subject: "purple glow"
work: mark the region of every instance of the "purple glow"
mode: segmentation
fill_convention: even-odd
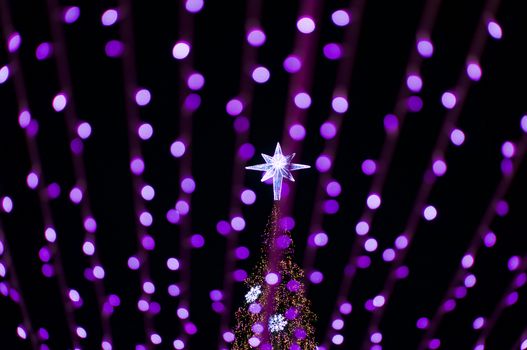
[[[139,158],[136,158],[132,160],[130,166],[132,173],[136,175],[140,175],[143,173],[145,165],[143,160]]]
[[[480,66],[479,64],[475,62],[472,62],[467,65],[466,70],[467,74],[471,80],[475,81],[479,81],[482,75],[482,71]]]
[[[266,283],[270,285],[274,285],[278,283],[279,281],[279,275],[275,273],[271,272],[272,273],[268,273],[265,278]]]
[[[331,17],[334,24],[340,27],[347,26],[350,22],[350,14],[345,10],[338,10],[334,12],[333,13]]]
[[[179,296],[180,294],[180,288],[176,285],[173,284],[168,287],[168,292],[170,296],[175,297]]]
[[[195,234],[191,236],[190,241],[192,247],[197,249],[202,248],[205,244],[205,240],[203,236],[199,234]]]
[[[326,186],[326,192],[329,196],[334,197],[336,197],[340,195],[341,191],[341,185],[336,181],[330,181]]]
[[[319,284],[323,281],[324,277],[322,273],[322,272],[317,271],[313,271],[310,275],[309,277],[310,281],[314,284]]]
[[[17,51],[19,49],[22,40],[20,34],[16,32],[15,32],[11,34],[10,34],[7,41],[8,43],[8,51],[12,53]]]
[[[342,50],[341,45],[334,43],[328,43],[330,44],[325,45],[323,49],[324,56],[327,58],[331,60],[336,60],[342,57]]]
[[[249,120],[246,117],[242,116],[237,116],[239,117],[235,118],[234,125],[233,125],[236,132],[238,133],[242,133],[247,132],[250,126]]]
[[[318,157],[316,161],[316,165],[317,169],[321,172],[326,172],[331,168],[332,162],[330,158],[326,155],[322,155]]]
[[[287,285],[288,290],[292,292],[296,292],[300,290],[301,286],[300,282],[299,282],[295,280],[292,280],[288,282]]]
[[[370,209],[374,210],[380,207],[381,203],[381,199],[379,195],[374,193],[375,194],[370,194],[367,199],[367,205]]]
[[[204,0],[186,0],[185,5],[186,10],[191,13],[197,13],[202,10],[202,9],[204,5]]]
[[[417,49],[420,55],[424,58],[429,58],[433,55],[434,49],[432,42],[428,39],[423,38],[418,40],[417,45]]]
[[[167,265],[168,269],[172,271],[176,271],[180,268],[180,264],[178,259],[174,258],[169,258],[167,261]]]
[[[517,293],[516,291],[509,294],[506,299],[506,305],[510,306],[516,303],[518,303],[517,302],[519,298],[518,291]]]
[[[186,149],[185,144],[181,141],[174,141],[176,142],[172,143],[170,150],[172,155],[176,158],[179,158],[185,154]]]
[[[368,159],[363,162],[361,167],[364,174],[370,176],[376,173],[376,162],[370,159]]]
[[[297,93],[294,98],[294,102],[297,107],[301,109],[306,109],[310,107],[312,101],[310,95],[305,92],[299,92],[301,93]]]
[[[323,138],[327,140],[334,138],[336,136],[337,130],[335,126],[332,122],[326,122],[322,124],[320,128],[320,133]]]
[[[235,251],[235,255],[237,259],[241,260],[245,260],[246,259],[250,256],[250,252],[248,248],[243,246],[241,247],[237,247]]]
[[[105,48],[105,52],[108,57],[115,58],[120,57],[124,51],[124,45],[121,41],[115,40],[111,40],[106,43]]]
[[[343,343],[344,339],[344,337],[343,336],[339,334],[335,334],[332,338],[332,343],[336,345],[341,345]]]
[[[299,141],[304,139],[306,132],[305,127],[300,124],[295,124],[291,126],[289,130],[289,134],[293,140]]]
[[[446,163],[443,160],[439,159],[437,160],[435,160],[432,167],[433,171],[436,176],[442,176],[446,173],[447,167]]]
[[[319,247],[323,247],[323,246],[327,245],[328,241],[328,235],[322,232],[315,234],[315,235],[313,240],[315,245]]]
[[[63,16],[64,22],[68,24],[70,24],[76,22],[80,15],[80,11],[79,7],[73,6],[65,9]]]
[[[95,247],[92,242],[88,242],[90,241],[83,243],[83,252],[88,256],[92,256],[95,252]]]
[[[366,251],[371,252],[375,251],[377,249],[378,245],[377,241],[373,238],[368,238],[364,244],[364,247]]]
[[[2,66],[4,67],[0,68],[0,84],[2,84],[7,81],[7,80],[9,76],[10,71],[8,66]]]
[[[221,301],[223,298],[223,293],[221,291],[217,290],[213,290],[209,293],[211,300],[216,301]]]
[[[488,33],[489,33],[491,37],[498,40],[502,38],[502,34],[503,35],[501,26],[495,21],[494,20],[490,20],[487,25]]]
[[[428,318],[424,317],[422,317],[417,320],[416,327],[419,329],[427,329],[429,325],[429,321]]]
[[[364,221],[360,221],[356,226],[355,229],[356,233],[361,236],[366,235],[369,231],[369,225],[368,223]]]
[[[53,107],[56,112],[60,112],[66,107],[67,103],[67,98],[65,94],[63,93],[58,93],[54,98],[52,104]]]
[[[434,206],[430,205],[424,209],[423,214],[424,218],[428,221],[430,221],[434,220],[437,216],[437,210]]]
[[[101,17],[101,21],[104,26],[110,26],[114,24],[115,24],[119,17],[119,14],[117,10],[113,9],[109,9],[105,11]]]
[[[421,91],[423,83],[421,78],[419,75],[415,74],[412,74],[407,77],[407,86],[409,90],[416,93]]]
[[[105,275],[105,270],[100,266],[95,266],[93,269],[93,276],[97,279],[103,279]]]
[[[307,34],[312,33],[315,29],[315,23],[313,19],[309,17],[301,17],[297,22],[297,27],[300,32],[304,34]]]
[[[238,216],[231,219],[231,227],[236,231],[242,231],[245,227],[246,224],[245,221],[242,217]]]
[[[490,248],[494,246],[497,240],[496,236],[493,232],[489,232],[485,235],[484,239],[484,243],[486,247]]]
[[[226,342],[230,343],[234,341],[235,339],[235,335],[231,332],[226,332],[224,333],[223,334],[223,338]],[[254,326],[253,327],[254,329]]]
[[[243,160],[247,160],[251,159],[254,155],[255,154],[255,150],[254,146],[249,143],[244,143],[246,144],[241,145],[238,152],[239,157]]]
[[[128,260],[128,267],[132,270],[138,270],[141,265],[140,261],[135,257],[130,257]]]
[[[191,178],[186,178],[181,181],[181,188],[185,193],[189,194],[194,192],[196,187],[195,181]]]
[[[268,69],[262,66],[255,68],[252,73],[252,77],[255,82],[260,83],[264,83],[268,81],[270,77],[270,73]]]
[[[508,141],[504,143],[503,144],[501,150],[504,157],[508,158],[512,158],[515,154],[515,146],[512,142]]]
[[[255,28],[250,31],[247,35],[247,40],[251,46],[257,47],[261,46],[265,43],[266,39],[266,36],[262,29]]]
[[[172,54],[175,59],[181,60],[185,58],[189,55],[191,48],[190,44],[189,43],[184,41],[180,41],[175,44],[172,51]]]
[[[255,194],[252,190],[246,189],[241,194],[241,199],[243,203],[247,205],[253,205],[256,199],[256,195]]]
[[[422,99],[418,96],[410,96],[407,100],[407,105],[410,112],[418,112],[422,109],[423,105],[423,103]]]
[[[480,329],[484,326],[485,322],[485,319],[482,317],[477,317],[473,322],[473,328],[476,330]]]
[[[144,106],[148,104],[150,102],[151,98],[151,94],[149,90],[145,89],[140,89],[136,92],[135,97],[135,99],[136,103],[140,106]]]
[[[332,101],[332,107],[334,111],[341,114],[346,112],[348,109],[348,101],[343,97],[334,97]]]
[[[382,338],[382,334],[378,332],[374,333],[373,333],[370,338],[371,342],[377,344],[381,342],[383,337]]]
[[[153,217],[150,213],[145,211],[146,212],[142,212],[139,216],[139,220],[142,225],[146,227],[148,227],[152,225],[153,221]]]
[[[399,122],[398,117],[392,114],[389,114],[385,116],[384,121],[384,125],[386,132],[391,133],[397,132],[399,126]]]
[[[408,245],[408,240],[406,236],[402,235],[398,237],[397,237],[395,241],[395,246],[400,250],[405,249]]]
[[[298,56],[293,55],[289,55],[284,61],[283,65],[285,70],[290,73],[294,73],[298,72],[301,68],[302,67],[302,63]]]
[[[450,137],[451,141],[454,145],[459,146],[460,146],[464,143],[465,139],[465,134],[459,129],[455,129],[451,131]]]
[[[473,266],[474,262],[474,257],[470,254],[466,254],[462,259],[462,264],[463,268],[467,269]]]
[[[155,195],[155,191],[153,187],[149,185],[145,185],[141,190],[141,195],[143,199],[147,201],[151,201],[154,197]]]
[[[496,207],[496,211],[497,215],[503,217],[507,215],[509,210],[509,206],[507,202],[503,200],[501,200],[497,202]]]
[[[507,263],[508,268],[510,271],[514,271],[517,270],[520,265],[520,258],[517,256],[512,256],[508,261],[508,265]]]
[[[325,201],[323,206],[324,208],[324,212],[327,214],[335,214],[338,212],[339,208],[339,203],[335,200],[331,199]]]
[[[87,122],[81,122],[77,128],[77,132],[78,136],[82,139],[86,139],[90,137],[92,130],[91,125]]]
[[[38,60],[44,60],[50,57],[53,51],[52,45],[51,44],[47,42],[42,42],[44,43],[39,44],[36,49],[35,51],[35,55]]]
[[[227,103],[226,108],[227,113],[232,116],[236,116],[240,114],[243,110],[243,103],[238,99],[232,99]]]
[[[1,203],[2,201],[2,209],[5,211],[3,212],[9,213],[12,211],[13,207],[13,203],[10,197],[6,196],[4,198],[3,196]]]
[[[193,73],[188,77],[187,82],[189,89],[196,91],[202,89],[205,83],[205,80],[202,74],[198,73]]]
[[[472,288],[476,283],[476,279],[475,275],[471,274],[467,276],[466,276],[464,280],[464,284],[466,288]]]
[[[383,260],[387,262],[390,262],[394,260],[396,254],[394,250],[390,248],[387,248],[383,253]]]
[[[151,251],[152,250],[155,248],[155,241],[151,236],[147,235],[146,235],[142,238],[141,243],[144,249]]]
[[[444,92],[442,96],[441,101],[444,107],[448,109],[453,109],[456,105],[457,100],[455,94],[451,92]]]

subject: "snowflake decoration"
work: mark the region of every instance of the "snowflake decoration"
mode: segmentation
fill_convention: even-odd
[[[251,303],[257,300],[261,293],[262,293],[261,288],[258,284],[257,286],[251,288],[247,294],[245,296],[247,303]]]
[[[288,322],[284,317],[282,314],[275,314],[270,317],[269,322],[269,331],[272,333],[278,332],[284,330],[285,326],[289,323]]]

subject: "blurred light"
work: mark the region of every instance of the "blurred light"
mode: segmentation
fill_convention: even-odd
[[[297,27],[300,32],[306,34],[312,33],[315,29],[315,23],[313,19],[309,17],[301,17],[297,22]]]
[[[331,17],[334,24],[341,27],[344,26],[348,25],[350,22],[350,14],[345,10],[338,10],[334,12],[333,13]]]

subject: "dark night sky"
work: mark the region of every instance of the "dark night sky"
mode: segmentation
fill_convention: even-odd
[[[527,31],[525,12],[519,1],[502,1],[496,17],[503,29],[503,40],[487,39],[481,62],[484,77],[470,88],[457,125],[467,134],[462,147],[447,146],[448,171],[435,185],[428,200],[440,213],[434,222],[420,221],[406,263],[410,270],[409,278],[398,283],[381,324],[384,349],[416,349],[423,332],[415,328],[417,318],[434,314],[500,180],[501,145],[507,140],[517,142],[522,136],[520,121],[527,108],[527,52],[524,48]],[[61,5],[77,5],[82,11],[78,21],[70,25],[63,24],[77,116],[91,124],[94,133],[84,144],[84,159],[93,212],[98,222],[97,240],[99,255],[106,271],[105,292],[120,295],[121,303],[111,318],[115,349],[132,349],[135,344],[145,342],[143,318],[136,305],[140,291],[139,273],[127,269],[127,259],[137,251],[125,108],[122,59],[105,57],[104,46],[109,39],[119,39],[119,24],[103,28],[99,18],[106,9],[119,5],[114,1],[60,1]],[[216,232],[216,222],[229,219],[235,133],[232,119],[225,111],[225,103],[239,93],[246,8],[249,1],[207,1],[203,10],[195,16],[193,51],[195,68],[206,78],[201,105],[192,118],[192,173],[197,185],[192,201],[192,232],[204,235],[205,247],[191,250],[190,317],[200,331],[189,341],[189,349],[217,349],[220,316],[211,309],[210,290],[222,288],[226,240]],[[318,251],[315,267],[324,273],[324,282],[309,288],[314,311],[320,316],[317,325],[319,341],[323,340],[348,256],[356,236],[354,228],[363,210],[372,179],[360,171],[364,159],[378,159],[385,139],[383,116],[393,111],[425,0],[391,1],[369,0],[366,4],[349,93],[350,108],[343,116],[342,135],[335,161],[333,177],[342,184],[339,213],[324,216],[323,226],[330,243]],[[374,219],[370,233],[379,241],[379,249],[371,254],[372,266],[357,273],[349,299],[355,308],[346,319],[344,349],[360,349],[371,316],[362,305],[382,290],[389,267],[382,259],[382,253],[404,229],[446,113],[440,102],[441,93],[453,87],[465,66],[465,58],[485,1],[443,0],[432,35],[435,48],[434,56],[422,64],[424,109],[417,113],[409,113],[401,131],[382,196],[383,202]],[[151,231],[158,245],[150,255],[150,273],[158,289],[152,298],[163,307],[153,324],[165,341],[157,348],[168,349],[182,330],[175,313],[179,301],[166,293],[168,285],[179,280],[179,272],[168,271],[165,260],[179,252],[179,229],[165,220],[166,211],[173,206],[179,194],[179,161],[170,155],[170,146],[180,132],[180,63],[170,55],[178,36],[180,1],[132,1],[137,83],[152,92],[152,102],[140,110],[140,118],[154,127],[154,137],[141,145],[147,167],[143,179],[156,188],[156,198],[147,205],[155,219]],[[63,114],[54,111],[50,102],[60,89],[55,58],[38,62],[34,54],[37,44],[52,40],[46,1],[8,1],[14,26],[23,38],[20,55],[31,110],[40,127],[37,142],[43,165],[43,180],[61,185],[63,194],[51,202],[67,284],[81,293],[85,304],[75,312],[76,319],[90,334],[82,343],[84,349],[100,349],[101,331],[93,284],[82,276],[89,260],[82,254],[83,233],[80,209],[70,202],[67,195],[75,180]],[[71,349],[57,280],[43,278],[38,252],[45,242],[38,195],[24,184],[31,166],[23,132],[17,121],[18,110],[12,76],[0,88],[0,195],[13,198],[14,212],[0,214],[33,327],[49,329],[51,349]],[[527,165],[522,164],[506,195],[510,210],[507,216],[496,218],[491,225],[499,240],[494,248],[481,250],[472,269],[479,281],[451,315],[445,316],[438,333],[444,349],[472,349],[479,333],[471,328],[475,317],[491,315],[514,275],[506,268],[510,256],[527,254],[525,211]],[[293,49],[300,1],[265,1],[260,20],[268,41],[258,50],[257,61],[271,70],[270,82],[255,86],[249,139],[257,151],[250,164],[261,163],[259,152],[270,154],[282,134],[290,76],[281,65]],[[321,50],[327,42],[342,41],[344,29],[333,26],[330,13],[349,4],[345,1],[325,1],[322,9],[313,75],[312,106],[308,111],[301,163],[314,164],[325,144],[319,134],[320,125],[327,119],[338,63],[325,58]],[[271,188],[260,183],[258,173],[247,173],[244,185],[256,192],[256,204],[242,208],[247,225],[238,242],[252,251],[249,259],[237,262],[237,267],[250,271],[259,256],[260,236],[272,208]],[[296,226],[293,231],[298,262],[302,263],[319,173],[314,169],[296,173],[294,211]],[[489,338],[488,349],[510,349],[527,325],[527,290],[522,287],[519,303],[503,312]],[[31,349],[16,337],[16,327],[22,322],[19,310],[8,298],[0,297],[0,349]],[[0,67],[9,64],[5,32],[1,32]],[[232,312],[243,301],[244,284],[236,283]]]

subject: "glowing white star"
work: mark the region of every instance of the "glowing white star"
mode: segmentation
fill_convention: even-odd
[[[265,171],[265,172],[261,180],[263,182],[273,177],[273,182],[274,200],[279,201],[281,197],[281,191],[283,178],[295,181],[290,171],[311,168],[307,165],[291,163],[291,161],[295,155],[294,153],[290,155],[284,156],[279,143],[278,142],[273,157],[265,154],[261,154],[266,163],[252,166],[245,167],[249,170]]]

